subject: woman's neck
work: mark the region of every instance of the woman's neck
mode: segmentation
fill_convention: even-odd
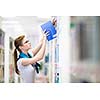
[[[28,53],[28,51],[24,51],[22,50],[23,53],[27,55]]]

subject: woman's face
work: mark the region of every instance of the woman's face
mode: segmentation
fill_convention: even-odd
[[[23,46],[22,44],[22,48],[23,50],[27,50],[31,49],[31,44],[27,38],[24,38],[22,42]]]

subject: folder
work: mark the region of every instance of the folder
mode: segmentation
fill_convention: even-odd
[[[41,26],[41,27],[43,31],[46,30],[45,32],[48,32],[47,39],[49,41],[57,37],[55,36],[57,32],[51,21],[49,21],[47,22],[42,25]]]

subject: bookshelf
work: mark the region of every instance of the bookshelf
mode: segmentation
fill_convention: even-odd
[[[0,29],[0,83],[3,83],[4,81],[4,35],[5,35],[3,31]]]

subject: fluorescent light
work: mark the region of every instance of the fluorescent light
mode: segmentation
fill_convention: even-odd
[[[17,16],[6,16],[4,15],[0,17],[5,18],[12,18]]]
[[[49,19],[52,17],[50,16],[37,16],[38,18]]]
[[[3,21],[0,23],[5,24],[19,24],[19,22],[17,21]]]

